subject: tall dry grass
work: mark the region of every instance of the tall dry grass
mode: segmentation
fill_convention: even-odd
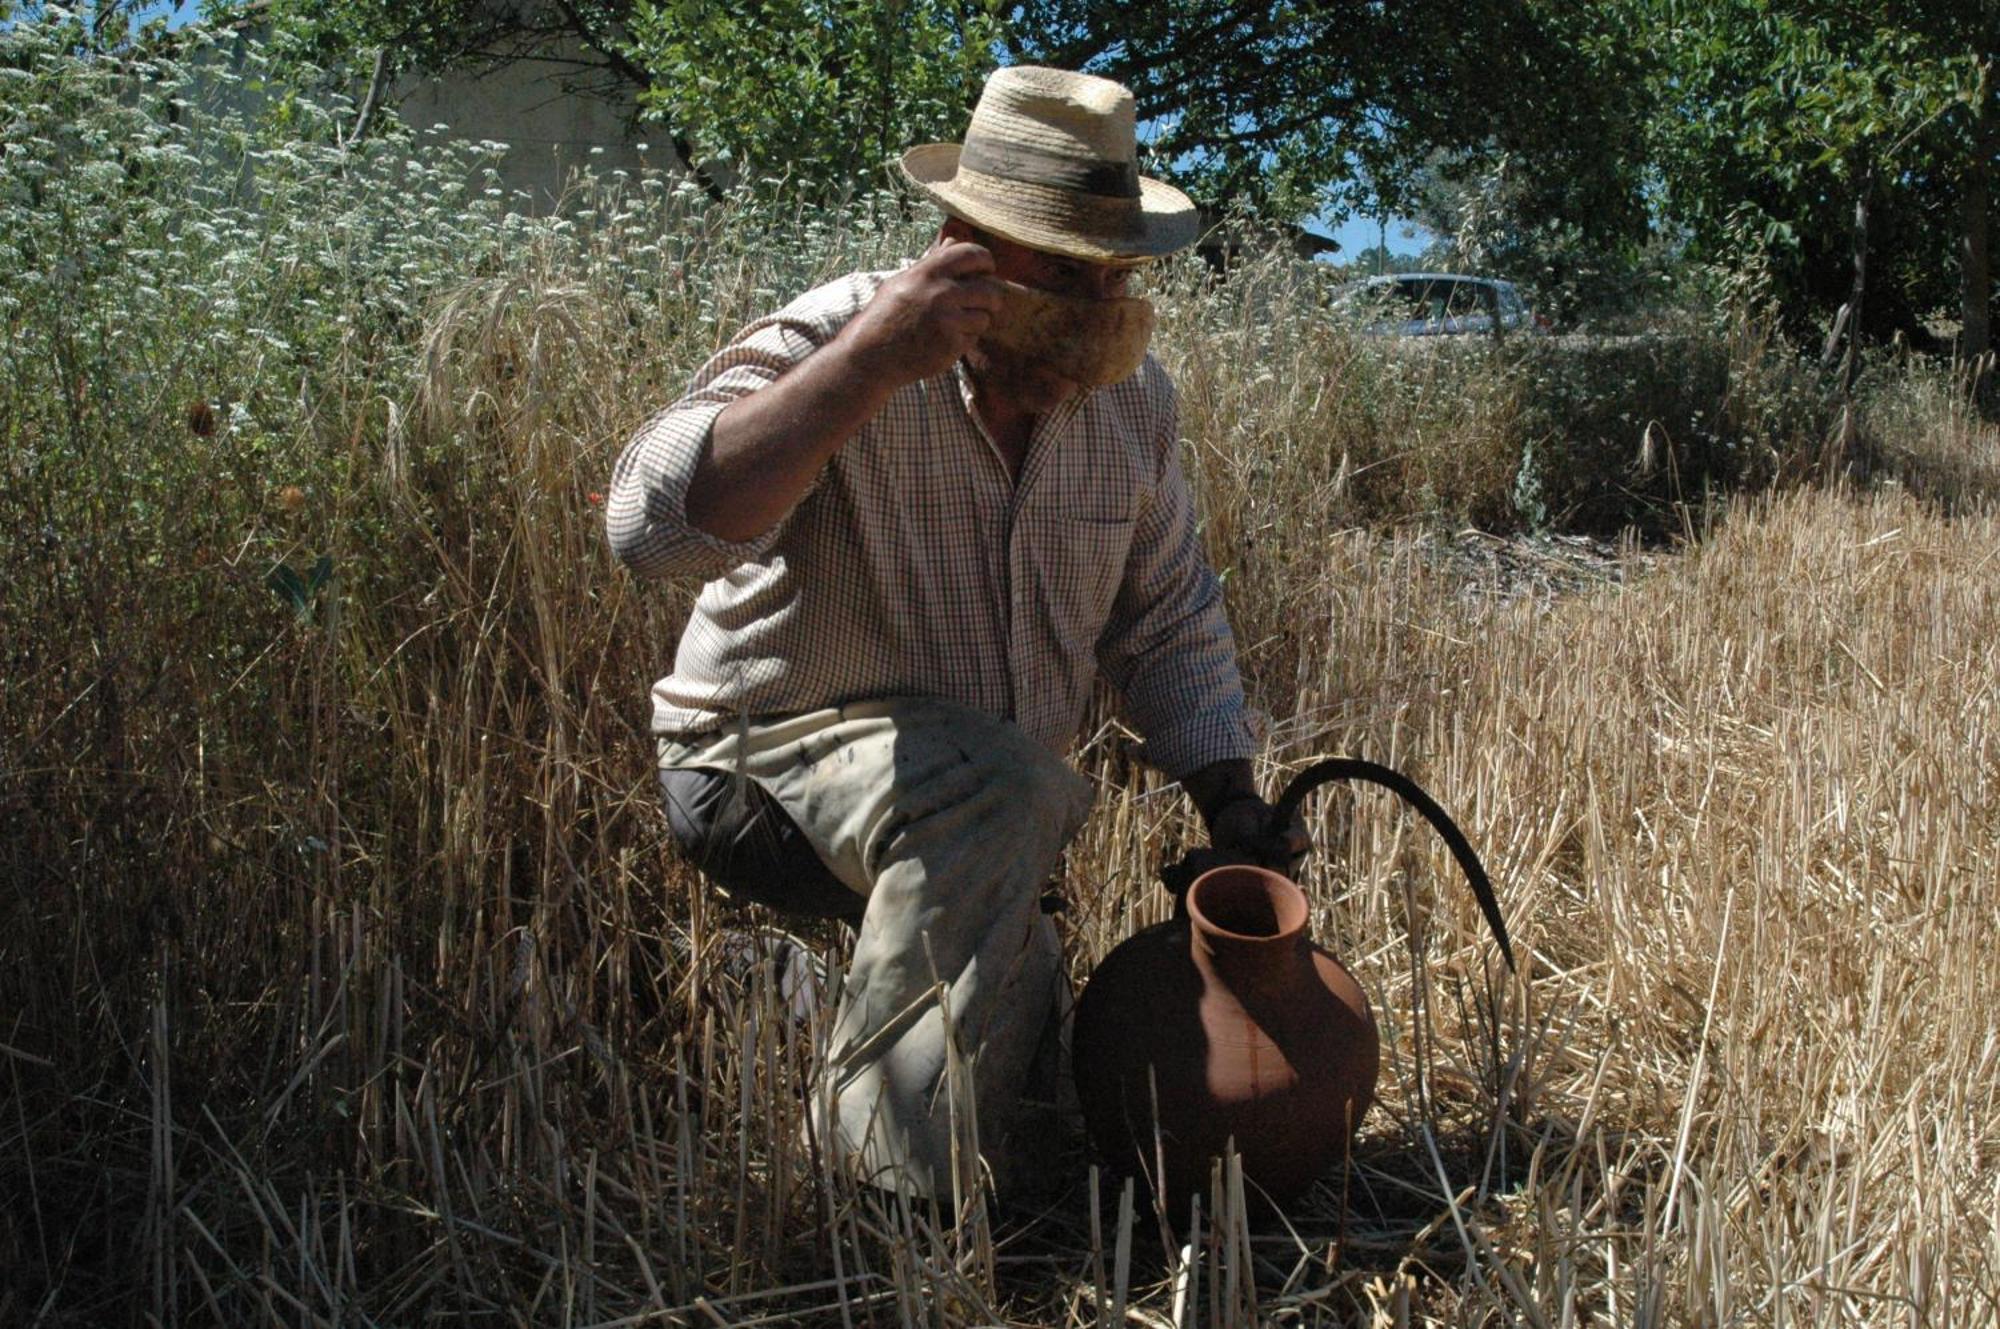
[[[1353,1173],[1322,1187],[1283,1238],[1250,1232],[1222,1186],[1190,1251],[1085,1179],[1042,1214],[884,1212],[799,1146],[820,1018],[786,1019],[782,952],[743,950],[758,917],[720,915],[663,847],[646,767],[642,691],[670,650],[678,597],[630,583],[603,555],[590,495],[652,372],[601,306],[531,277],[466,291],[432,325],[430,390],[403,415],[411,449],[355,448],[353,502],[389,533],[403,578],[341,585],[314,616],[277,615],[255,716],[293,771],[204,768],[202,732],[134,743],[124,812],[107,816],[101,772],[12,809],[5,1156],[12,1191],[0,1319],[399,1323],[447,1309],[517,1323],[1101,1323],[1114,1302],[1145,1323],[1327,1322],[1974,1323],[1996,1314],[1996,1014],[1983,963],[2000,909],[1995,880],[2000,525],[1989,510],[1949,517],[1906,494],[1801,493],[1743,507],[1702,544],[1630,580],[1550,602],[1468,582],[1417,533],[1333,532],[1293,515],[1302,499],[1254,455],[1269,439],[1204,429],[1191,444],[1238,623],[1287,625],[1283,651],[1245,632],[1257,701],[1274,719],[1271,777],[1319,752],[1363,753],[1409,769],[1457,811],[1496,874],[1527,963],[1518,981],[1501,975],[1437,848],[1384,798],[1330,798],[1318,813],[1317,932],[1347,956],[1379,1003],[1390,1069]],[[1193,829],[1177,796],[1130,767],[1107,735],[1082,756],[1103,795],[1068,867],[1075,974],[1166,905],[1150,874]],[[354,513],[306,511],[302,548],[336,547]],[[210,705],[237,710],[248,683],[215,677]],[[840,938],[816,934],[819,962],[839,964]]]
[[[1634,548],[1590,589],[1551,599],[1467,574],[1435,532],[1516,507],[1527,440],[1550,428],[1533,368],[1488,349],[1416,360],[1320,321],[1311,282],[1273,261],[1211,288],[1186,269],[1162,274],[1163,352],[1184,388],[1189,459],[1258,706],[1270,717],[1269,778],[1329,751],[1406,767],[1460,816],[1500,883],[1525,966],[1504,975],[1437,846],[1383,796],[1327,794],[1316,807],[1315,925],[1374,993],[1388,1043],[1384,1092],[1350,1172],[1328,1180],[1280,1235],[1252,1229],[1225,1170],[1189,1242],[1063,1146],[1071,1187],[1038,1207],[894,1207],[850,1189],[802,1135],[826,1011],[800,994],[842,959],[837,933],[763,945],[769,917],[721,911],[666,849],[649,773],[644,688],[666,665],[690,587],[639,587],[609,561],[594,499],[621,438],[737,323],[812,277],[907,250],[922,228],[897,212],[770,221],[619,203],[577,223],[511,231],[421,309],[287,360],[276,342],[180,358],[150,313],[83,339],[89,307],[23,304],[6,330],[4,611],[9,653],[0,713],[0,1323],[570,1324],[1977,1323],[2000,1319],[1995,1004],[1981,966],[1995,934],[1996,434],[1921,366],[1882,369],[1861,428],[1876,492],[1808,488],[1671,523],[1707,535],[1671,557]],[[1167,904],[1151,876],[1196,830],[1180,796],[1134,766],[1109,721],[1079,751],[1101,798],[1068,863],[1065,929],[1075,976]],[[1813,479],[1828,421],[1783,413],[1753,387],[1784,352],[1755,344],[1722,352],[1716,417],[1792,465],[1741,474]],[[1648,423],[1593,413],[1617,480],[1638,486]],[[46,369],[38,335],[92,372]]]

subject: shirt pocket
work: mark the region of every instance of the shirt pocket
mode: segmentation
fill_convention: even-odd
[[[1069,651],[1089,655],[1093,650],[1109,616],[1126,567],[1134,530],[1132,518],[1055,517],[1052,546],[1049,552],[1046,603],[1055,634]]]

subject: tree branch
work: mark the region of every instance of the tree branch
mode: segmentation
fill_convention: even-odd
[[[388,80],[388,47],[377,47],[369,84],[352,131],[342,146],[346,150],[351,151],[363,141],[370,127]]]
[[[581,42],[605,57],[615,71],[642,90],[652,87],[651,75],[632,59],[615,39],[602,38],[578,10],[572,0],[557,0],[557,4],[569,21],[573,31]],[[727,194],[697,160],[693,143],[671,125],[666,125],[672,147],[688,171],[712,201],[723,202]]]

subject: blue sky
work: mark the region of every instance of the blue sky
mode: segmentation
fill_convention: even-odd
[[[1429,234],[1411,223],[1398,219],[1389,219],[1385,237],[1373,217],[1352,217],[1340,227],[1330,228],[1309,222],[1309,229],[1331,234],[1340,246],[1338,258],[1346,260],[1371,249],[1381,240],[1385,240],[1391,254],[1416,254],[1429,244]]]
[[[142,6],[137,12],[137,20],[141,23],[163,15],[167,18],[169,27],[181,27],[199,16],[199,0],[155,0],[155,2]]]

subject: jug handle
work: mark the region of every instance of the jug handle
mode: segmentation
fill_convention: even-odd
[[[1310,765],[1293,777],[1276,801],[1274,822],[1280,826],[1290,825],[1306,796],[1321,786],[1335,780],[1359,780],[1386,787],[1407,801],[1439,832],[1469,883],[1510,970],[1515,968],[1508,932],[1489,877],[1466,836],[1438,803],[1412,779],[1391,768],[1359,758],[1325,758]],[[1161,880],[1175,896],[1178,908],[1184,911],[1187,892],[1198,876],[1214,867],[1249,862],[1242,858],[1209,848],[1194,850],[1182,859],[1161,868]]]

